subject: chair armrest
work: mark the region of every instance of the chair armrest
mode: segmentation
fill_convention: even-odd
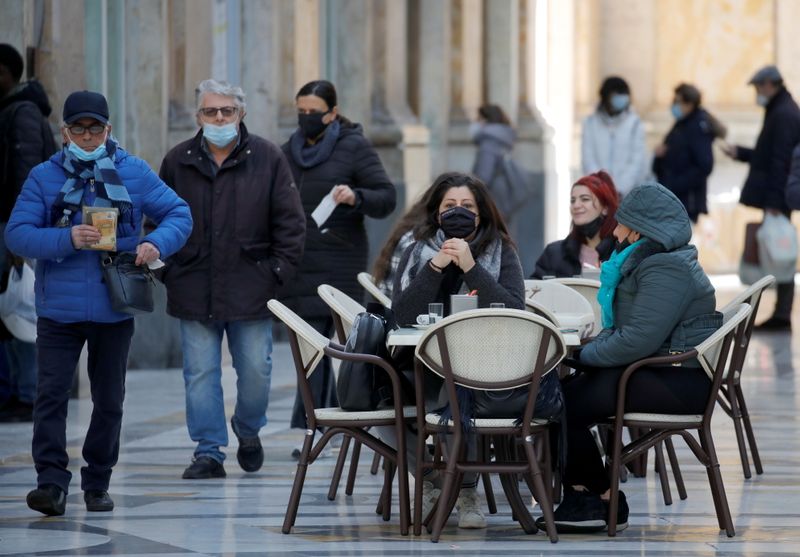
[[[639,360],[629,365],[623,373],[618,382],[616,409],[615,420],[621,420],[624,413],[627,384],[632,374],[643,367],[647,366],[665,364],[674,364],[690,360],[698,356],[696,349],[691,350],[675,355],[650,357]]]
[[[340,360],[367,363],[375,365],[381,368],[389,375],[392,386],[395,410],[401,412],[399,415],[402,419],[402,412],[403,402],[401,385],[399,375],[390,362],[376,355],[345,352],[342,346],[332,342],[328,346],[324,348],[324,353],[329,356]]]

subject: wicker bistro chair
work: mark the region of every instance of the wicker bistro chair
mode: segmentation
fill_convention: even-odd
[[[593,328],[589,333],[589,336],[593,336],[599,333],[602,328],[601,308],[597,299],[597,295],[601,284],[599,280],[574,277],[576,278],[562,278],[550,279],[553,281],[568,286],[577,292],[588,301],[595,315],[595,324]]]
[[[741,385],[741,376],[757,312],[763,292],[775,283],[775,278],[769,274],[745,290],[720,310],[726,316],[736,311],[742,303],[747,303],[752,309],[745,325],[737,331],[728,366],[723,375],[723,380],[717,399],[718,404],[733,421],[744,476],[747,480],[752,477],[747,449],[749,445],[756,474],[763,474],[763,469],[755,438]],[[668,438],[664,441],[680,498],[686,499],[687,495],[672,441]],[[664,472],[660,471],[662,488],[667,504],[672,503],[668,480]],[[656,445],[656,457],[661,459],[661,464],[663,468],[663,458],[660,454],[660,447]]]
[[[318,294],[321,298],[330,308],[339,344],[345,345],[356,316],[360,313],[366,311],[364,307],[351,297],[340,290],[327,284],[318,286]],[[329,500],[335,499],[350,446],[351,438],[345,434],[343,438],[333,475],[332,474],[328,495]],[[360,442],[356,440],[353,446],[349,471],[345,491],[346,495],[352,495],[354,487],[362,446]],[[371,469],[372,474],[376,476],[380,462],[380,455],[375,453]]]
[[[737,309],[725,315],[723,326],[703,342],[692,350],[676,355],[646,358],[629,365],[619,380],[615,415],[612,419],[613,433],[610,472],[611,479],[608,536],[615,536],[619,496],[620,465],[635,458],[652,447],[674,435],[682,436],[696,457],[706,468],[720,529],[726,531],[728,537],[733,537],[735,533],[711,433],[711,419],[733,345],[746,326],[752,309],[748,304],[741,304]],[[712,382],[709,399],[703,414],[689,415],[638,413],[629,413],[625,411],[627,385],[631,375],[643,366],[677,364],[696,357]],[[625,426],[641,428],[647,432],[624,446],[622,439],[622,431]],[[697,430],[699,441],[691,434],[689,430]]]
[[[282,530],[283,534],[289,534],[295,522],[308,466],[312,465],[333,435],[343,434],[365,444],[385,458],[387,462],[380,504],[384,520],[390,519],[391,485],[396,467],[399,490],[400,528],[402,536],[408,534],[410,519],[408,477],[405,455],[405,432],[406,422],[413,421],[417,409],[413,406],[403,407],[398,374],[388,362],[374,355],[346,353],[337,345],[333,344],[296,314],[280,302],[273,299],[268,302],[269,310],[288,327],[290,344],[297,374],[297,380],[308,420],[308,428],[298,464]],[[338,408],[315,408],[308,378],[324,355],[343,360],[360,361],[374,364],[385,371],[390,377],[393,387],[395,404],[393,409],[362,412],[348,412]],[[395,426],[397,438],[397,450],[392,448],[368,433],[365,428],[373,426]],[[326,428],[324,433],[315,443],[314,439],[318,427]]]
[[[533,302],[533,306],[547,310],[548,314],[540,310],[534,312],[542,314],[549,319],[554,318],[557,325],[563,328],[571,328],[577,324],[569,321],[570,315],[583,314],[595,315],[594,310],[585,297],[572,288],[553,280],[525,280],[526,304],[531,305],[528,301]],[[581,335],[586,336],[587,331],[581,330]]]
[[[357,279],[360,285],[372,296],[379,302],[387,308],[391,308],[392,302],[376,285],[371,274],[367,272],[361,272],[357,274]]]
[[[517,474],[523,474],[529,479],[532,490],[544,513],[550,540],[555,543],[558,539],[553,521],[550,488],[546,487],[534,448],[541,434],[548,432],[548,421],[532,419],[540,378],[555,369],[566,354],[565,343],[557,328],[545,319],[524,311],[512,309],[478,309],[461,312],[449,317],[427,330],[416,349],[416,388],[418,437],[416,478],[423,478],[423,468],[437,465],[424,462],[425,438],[430,434],[436,434],[440,441],[447,434],[449,438],[443,489],[437,504],[432,527],[432,541],[437,543],[445,522],[457,499],[461,477],[464,472],[498,473],[515,517],[527,533],[535,533],[537,528],[520,495]],[[465,460],[466,439],[460,414],[456,385],[476,390],[504,390],[527,385],[531,386],[522,420],[508,419],[474,419],[474,430],[478,437],[491,437],[495,448],[495,461],[478,456],[479,461],[472,462]],[[441,415],[434,413],[424,414],[423,374],[426,368],[444,378],[452,416],[448,422],[441,424]],[[422,481],[416,481],[414,533],[418,535],[422,521]],[[518,460],[515,442],[522,443],[525,460]]]
[[[718,399],[719,405],[733,421],[743,469],[744,477],[749,479],[751,475],[747,450],[748,443],[757,475],[762,474],[763,469],[755,438],[741,385],[741,377],[757,312],[763,292],[775,283],[775,277],[769,274],[751,286],[720,310],[725,315],[735,311],[741,303],[750,304],[752,311],[740,338],[736,339],[729,366],[725,374]]]

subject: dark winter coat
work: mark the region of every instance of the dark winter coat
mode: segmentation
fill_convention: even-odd
[[[722,323],[722,315],[715,312],[716,301],[714,288],[698,261],[696,247],[687,244],[691,237],[691,226],[687,213],[678,199],[665,188],[657,184],[646,184],[631,191],[623,200],[615,215],[619,222],[642,234],[647,239],[636,247],[622,266],[622,278],[616,289],[614,304],[615,323],[613,328],[605,329],[580,351],[580,361],[594,367],[612,367],[623,366],[652,355],[666,355],[691,349],[710,336]],[[699,365],[696,361],[685,365]]]
[[[396,191],[371,143],[364,135],[360,125],[342,123],[339,137],[328,159],[313,167],[304,169],[293,159],[289,141],[282,146],[298,188],[306,218],[305,250],[297,276],[281,291],[281,296],[298,314],[307,319],[328,318],[331,312],[318,296],[317,289],[319,285],[328,283],[360,301],[364,294],[357,280],[357,274],[367,269],[368,240],[364,224],[364,217],[384,218],[394,210],[396,202]],[[339,184],[351,186],[356,196],[355,206],[339,204],[320,229],[310,215],[332,188]]]
[[[769,208],[776,209],[784,212],[788,210],[785,197],[786,187],[792,150],[800,141],[800,109],[788,91],[784,87],[769,102],[766,108],[763,125],[754,149],[737,146],[737,159],[749,163],[750,169],[740,197],[740,202],[745,205],[764,209]]]
[[[0,222],[7,222],[15,201],[27,176],[34,166],[49,159],[57,150],[54,136],[47,120],[51,110],[46,93],[38,81],[31,81],[22,84],[12,93],[0,100]]]
[[[298,193],[285,159],[277,145],[249,133],[241,123],[239,143],[214,175],[210,157],[201,146],[202,132],[171,149],[163,160],[160,171],[161,178],[188,202],[194,219],[194,228],[186,246],[171,258],[163,276],[168,292],[168,313],[180,319],[228,321],[262,319],[270,316],[266,301],[275,297],[278,285],[291,280],[302,255],[305,223]]]
[[[786,201],[789,208],[793,210],[800,210],[800,142],[792,152],[792,156],[789,176],[787,180]]]
[[[564,239],[556,241],[547,245],[537,261],[534,272],[531,276],[532,279],[541,279],[546,276],[563,277],[573,277],[582,273],[582,266],[580,258],[581,241],[575,236],[571,234]],[[600,241],[596,248],[601,262],[606,261],[614,250],[614,239],[612,235]]]
[[[706,111],[699,108],[675,122],[664,141],[666,152],[662,157],[655,157],[653,161],[653,170],[659,182],[673,192],[684,205],[691,220],[696,223],[699,214],[707,214],[707,179],[712,171],[714,163],[712,149],[714,134]]]
[[[30,172],[13,210],[5,232],[6,245],[14,253],[27,258],[37,259],[35,289],[37,315],[62,323],[89,322],[109,323],[132,319],[131,315],[114,311],[102,275],[100,260],[103,252],[85,249],[78,250],[72,244],[70,227],[51,227],[51,209],[67,178],[63,165],[64,153],[58,152],[47,161],[38,165]],[[158,249],[162,257],[169,257],[184,244],[192,227],[191,213],[185,202],[166,186],[144,161],[117,148],[114,154],[115,168],[130,197],[133,207],[133,220],[121,219],[117,228],[117,251],[135,252],[139,243],[149,242]],[[158,226],[142,238],[142,222],[145,215]],[[92,206],[96,194],[85,185],[83,203]],[[72,215],[72,226],[82,223],[82,213],[78,211]]]

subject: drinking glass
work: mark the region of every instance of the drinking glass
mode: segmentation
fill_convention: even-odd
[[[433,324],[439,321],[443,318],[443,303],[429,303],[428,308],[430,323]]]
[[[492,309],[500,309],[505,308],[505,304],[503,303],[490,303],[489,308]]]

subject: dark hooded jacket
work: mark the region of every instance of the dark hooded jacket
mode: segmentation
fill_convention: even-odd
[[[580,260],[581,241],[573,233],[562,240],[558,240],[547,245],[536,262],[535,269],[530,278],[535,279],[541,279],[548,275],[560,278],[567,277],[573,277],[582,273],[582,266]],[[612,253],[614,248],[614,239],[612,235],[601,240],[596,249],[601,262],[606,261]]]
[[[642,234],[645,240],[634,249],[621,268],[622,277],[616,289],[614,303],[615,327],[605,329],[580,351],[580,361],[593,367],[612,367],[623,366],[646,357],[686,351],[698,345],[722,325],[722,315],[715,311],[716,302],[714,289],[698,261],[696,248],[688,244],[692,233],[688,214],[676,196],[660,184],[651,183],[634,188],[623,200],[615,215],[618,222]],[[695,359],[683,366],[698,365]]]
[[[684,205],[692,221],[696,222],[699,214],[707,214],[707,179],[713,169],[713,161],[712,145],[714,136],[707,112],[699,107],[684,117],[676,121],[664,140],[667,150],[663,157],[654,157],[653,170],[659,182],[673,192]]]
[[[304,254],[296,277],[281,290],[281,298],[300,315],[306,319],[328,318],[331,311],[318,296],[317,289],[320,284],[329,284],[360,301],[364,292],[357,281],[357,274],[367,269],[368,240],[364,222],[365,217],[384,218],[394,210],[396,203],[396,190],[370,141],[364,136],[362,126],[341,119],[339,136],[328,158],[309,168],[303,168],[293,158],[290,139],[282,147],[300,194],[303,209],[306,215],[306,230]],[[319,227],[310,215],[333,187],[340,184],[349,185],[356,194],[356,206],[338,205],[329,218]]]
[[[793,210],[800,210],[800,142],[792,152],[792,159],[789,176],[787,181],[786,200],[788,207]]]
[[[800,109],[788,91],[783,87],[769,102],[766,106],[763,125],[754,149],[737,146],[737,160],[749,163],[750,167],[740,198],[742,204],[763,209],[769,208],[784,211],[788,210],[785,197],[786,187],[792,150],[800,141]]]
[[[496,123],[481,124],[474,133],[473,140],[477,146],[477,150],[472,170],[473,174],[486,184],[496,205],[507,222],[511,221],[514,215],[525,200],[526,183],[522,183],[525,175],[520,173],[509,156],[513,149],[516,135],[512,127],[506,124]]]
[[[7,96],[0,100],[0,222],[7,222],[16,199],[26,178],[34,166],[49,159],[57,150],[54,136],[47,119],[52,111],[46,94],[41,84],[37,81],[31,81],[21,84]]]

